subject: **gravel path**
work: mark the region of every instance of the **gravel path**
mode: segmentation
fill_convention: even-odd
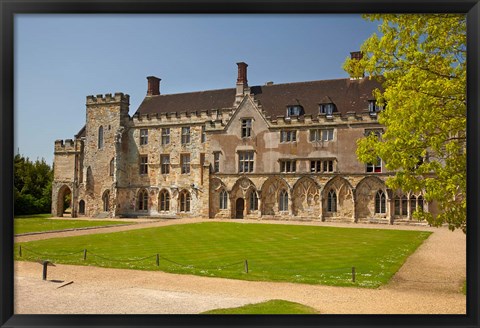
[[[320,222],[297,222],[267,221],[272,224],[302,224],[359,228],[403,229],[426,230],[434,232],[407,261],[388,284],[378,289],[370,289],[271,282],[257,282],[218,278],[213,278],[157,272],[64,265],[49,268],[47,281],[41,281],[42,269],[38,263],[24,262],[15,262],[15,314],[21,314],[182,314],[197,313],[217,308],[234,307],[271,299],[283,299],[301,303],[315,308],[323,314],[465,314],[466,298],[460,291],[466,272],[466,237],[461,231],[452,232],[445,228],[432,228],[421,226],[401,226],[362,224],[339,224]],[[67,236],[130,230],[158,226],[207,221],[199,219],[174,219],[140,223],[135,225],[51,234],[16,237],[14,241],[25,241]],[[265,223],[265,221],[241,220],[242,223]],[[72,284],[58,288],[72,280]]]

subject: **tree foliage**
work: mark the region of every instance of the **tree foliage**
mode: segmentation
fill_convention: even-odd
[[[390,15],[365,15],[364,18],[371,21],[380,21],[379,28],[380,35],[374,34],[362,44],[361,50],[364,56],[361,60],[346,59],[344,69],[355,77],[364,72],[372,78],[382,76],[383,90],[375,90],[375,96],[377,101],[386,103],[386,107],[379,115],[378,121],[385,126],[385,131],[380,139],[372,136],[358,140],[357,156],[361,162],[371,162],[378,156],[384,160],[387,169],[396,171],[395,175],[387,180],[387,186],[395,190],[400,189],[406,191],[423,192],[425,200],[437,202],[440,211],[437,216],[417,210],[413,216],[419,219],[426,219],[432,226],[439,226],[447,222],[451,230],[459,228],[466,232],[466,21],[465,15],[436,14],[429,15],[394,14]]]
[[[14,201],[15,215],[43,213],[49,213],[51,210],[51,195],[52,188],[53,170],[43,159],[33,162],[28,159],[18,154],[14,157]]]

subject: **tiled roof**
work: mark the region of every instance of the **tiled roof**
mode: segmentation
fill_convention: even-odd
[[[336,106],[337,111],[343,114],[353,111],[359,113],[368,109],[368,100],[373,99],[372,90],[381,87],[380,83],[374,79],[351,80],[347,79],[326,80],[256,86],[250,86],[251,92],[260,103],[268,116],[284,116],[288,105],[301,105],[304,109],[306,115],[317,115],[319,111],[319,104],[324,103],[326,99],[330,99]],[[136,113],[141,114],[171,113],[178,112],[191,112],[224,108],[232,108],[235,100],[235,88],[227,89],[154,96],[146,97],[138,109]]]

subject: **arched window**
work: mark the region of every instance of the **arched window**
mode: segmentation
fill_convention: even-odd
[[[253,190],[251,190],[249,197],[249,209],[250,211],[254,211],[258,210],[258,198],[257,193]]]
[[[400,200],[399,196],[395,196],[394,201],[394,214],[396,215],[400,215],[401,211],[400,213]]]
[[[412,214],[416,211],[416,207],[417,203],[416,205],[417,198],[413,195],[411,195],[410,200],[410,213]]]
[[[220,209],[227,209],[227,192],[224,190],[222,190],[219,195],[219,199]]]
[[[422,196],[418,196],[417,200],[418,204],[418,210],[422,212],[424,211],[424,201]]]
[[[98,149],[102,149],[103,148],[104,138],[103,126],[100,126],[98,130]]]
[[[183,190],[180,194],[179,196],[180,198],[180,212],[189,212],[190,210],[190,204],[191,198],[190,194],[187,190]]]
[[[148,192],[144,189],[140,191],[138,195],[138,203],[137,201],[139,211],[147,211],[148,209]]]
[[[378,214],[382,214],[386,213],[386,198],[385,194],[382,190],[378,190],[375,197],[375,213]]]
[[[327,212],[337,212],[337,198],[336,193],[333,189],[329,191],[327,199]]]
[[[402,212],[401,215],[407,215],[408,209],[408,200],[406,196],[404,194],[401,199],[402,208]]]
[[[160,211],[169,211],[170,200],[170,196],[168,191],[164,189],[160,193]]]
[[[94,187],[94,182],[93,173],[91,168],[90,165],[87,169],[86,174],[86,188],[88,192],[92,192]]]
[[[103,205],[103,211],[107,212],[108,210],[109,212],[109,202],[110,194],[109,190],[106,190],[103,195],[102,197]]]
[[[114,158],[112,158],[110,162],[109,168],[109,172],[110,176],[113,176],[114,174]]]
[[[280,193],[279,202],[279,211],[288,211],[288,193],[286,190],[282,190]]]

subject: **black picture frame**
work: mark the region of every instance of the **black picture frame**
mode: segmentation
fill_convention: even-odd
[[[0,291],[0,327],[78,327],[82,326],[97,327],[111,326],[126,327],[157,326],[161,327],[180,326],[221,326],[258,327],[277,326],[368,327],[372,326],[385,327],[395,326],[400,327],[479,327],[479,261],[480,253],[478,241],[479,237],[479,164],[479,93],[480,3],[476,0],[355,0],[278,0],[239,0],[191,0],[163,1],[159,0],[91,1],[40,0],[36,1],[12,0],[0,0],[1,30],[1,78],[0,143],[1,147],[0,168],[0,208],[1,214]],[[467,238],[467,315],[288,315],[284,316],[264,315],[233,316],[225,315],[26,315],[13,315],[13,185],[14,123],[13,119],[14,55],[14,15],[26,13],[72,14],[87,13],[132,14],[149,13],[219,13],[253,14],[308,13],[365,13],[369,12],[384,13],[465,13],[467,17],[467,61],[468,65],[467,90],[467,206],[468,233]]]

